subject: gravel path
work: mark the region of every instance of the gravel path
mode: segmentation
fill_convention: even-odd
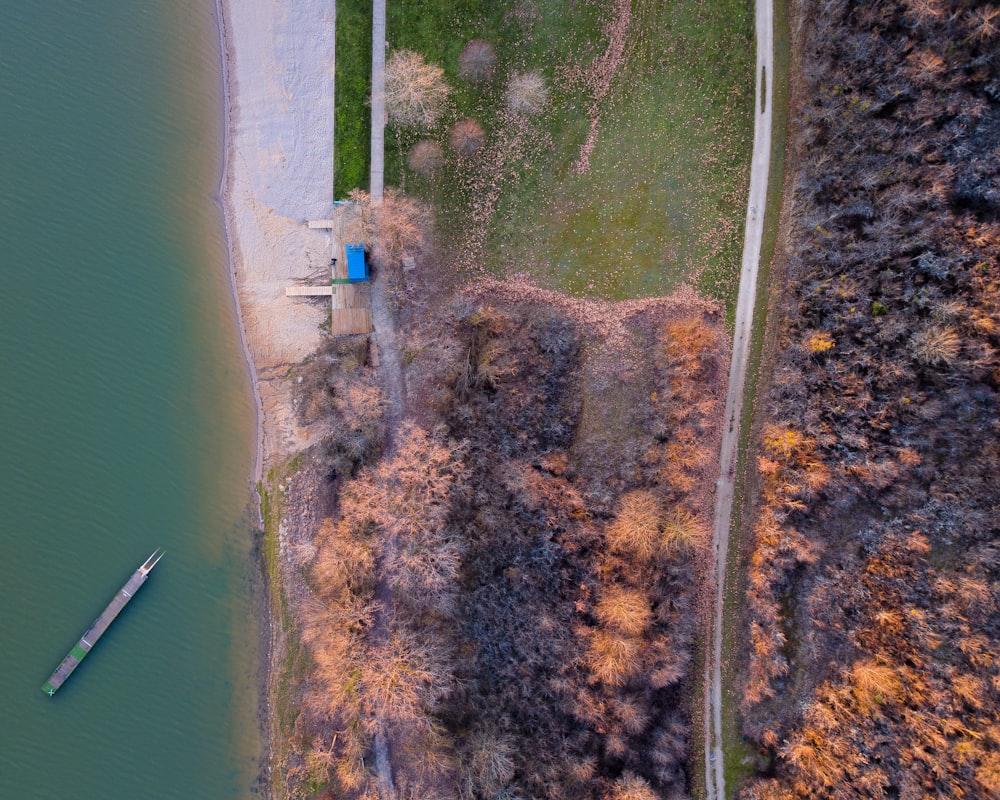
[[[386,36],[386,0],[374,0],[373,6],[372,51],[372,71],[371,104],[372,113],[371,140],[370,194],[373,204],[381,203],[383,196],[384,162],[384,132],[386,117],[384,91],[384,79]]]
[[[722,439],[713,535],[715,607],[711,625],[705,675],[705,742],[704,742],[707,800],[726,800],[722,733],[722,707],[723,701],[722,670],[724,593],[741,416],[744,403],[744,388],[751,341],[758,272],[764,224],[770,159],[772,127],[771,99],[773,95],[773,0],[756,0],[756,37],[757,43],[754,141],[743,254],[725,417],[726,423]]]

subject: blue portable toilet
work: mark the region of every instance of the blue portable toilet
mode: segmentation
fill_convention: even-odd
[[[347,243],[345,246],[347,261],[348,282],[363,282],[369,280],[369,267],[365,257],[364,248],[362,244],[355,244]]]

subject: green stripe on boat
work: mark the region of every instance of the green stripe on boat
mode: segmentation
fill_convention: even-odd
[[[70,652],[70,654],[79,661],[82,661],[89,651],[82,648],[79,643],[74,646]]]
[[[51,696],[55,693],[56,689],[49,683],[47,682],[42,686],[42,690],[46,695]]]

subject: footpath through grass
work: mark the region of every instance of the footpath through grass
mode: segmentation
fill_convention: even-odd
[[[443,67],[452,90],[452,106],[438,128],[424,132],[386,130],[386,181],[434,204],[445,252],[460,253],[470,237],[470,219],[484,207],[483,196],[495,191],[470,258],[455,258],[454,268],[468,273],[483,268],[495,274],[526,271],[541,283],[582,295],[623,298],[667,293],[682,281],[691,282],[732,308],[736,296],[752,137],[753,84],[753,4],[744,0],[634,0],[614,76],[600,100],[595,102],[594,65],[604,59],[617,3],[537,0],[530,4],[479,0],[395,0],[388,5],[387,36],[391,49],[413,49]],[[367,128],[341,122],[344,117],[367,114],[366,95],[342,87],[367,86],[369,64],[360,62],[360,49],[342,45],[343,20],[370,14],[371,0],[338,1],[337,102],[337,196],[367,182]],[[506,151],[501,143],[511,139],[509,117],[504,112],[504,86],[512,71],[541,70],[551,91],[548,109],[531,122],[530,140]],[[467,41],[482,38],[497,48],[496,78],[489,84],[476,86],[458,77],[459,56]],[[405,167],[406,152],[421,137],[441,142],[449,163],[433,180],[420,177]],[[448,126],[470,116],[486,129],[487,141],[482,153],[462,162],[448,147]],[[595,144],[586,171],[577,169],[593,118],[597,120]]]

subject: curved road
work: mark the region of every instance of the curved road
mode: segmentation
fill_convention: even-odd
[[[715,605],[709,632],[705,676],[705,753],[706,791],[708,800],[725,800],[724,756],[722,740],[722,667],[724,592],[741,415],[744,402],[744,388],[751,341],[758,271],[763,233],[771,148],[773,80],[773,0],[756,0],[756,78],[754,138],[744,244],[725,416],[726,423],[722,439],[712,542],[715,559],[714,582]]]

